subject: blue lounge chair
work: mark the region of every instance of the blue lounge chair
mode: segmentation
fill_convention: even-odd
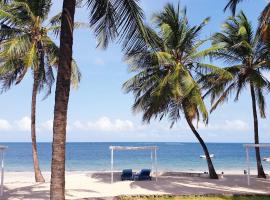
[[[122,181],[127,180],[133,180],[134,179],[132,169],[125,169],[122,171],[121,178]]]
[[[151,180],[152,179],[150,175],[151,171],[150,169],[143,169],[139,172],[141,173],[136,174],[134,178],[136,179],[134,180]]]

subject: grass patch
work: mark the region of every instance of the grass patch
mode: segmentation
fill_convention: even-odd
[[[197,196],[141,196],[123,197],[118,198],[121,200],[270,200],[270,196],[251,195],[247,195],[243,196],[238,195],[212,196],[199,196],[195,195]]]

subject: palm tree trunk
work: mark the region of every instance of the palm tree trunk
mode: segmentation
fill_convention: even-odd
[[[201,138],[199,133],[197,131],[193,125],[186,112],[185,110],[185,117],[188,124],[195,136],[198,140],[203,149],[204,153],[206,157],[209,173],[209,177],[212,179],[218,179],[218,176],[215,170],[214,166],[210,157],[208,149],[202,138]]]
[[[250,88],[252,100],[253,117],[254,125],[254,138],[255,144],[259,144],[259,140],[258,125],[258,120],[257,116],[256,103],[254,87],[252,83],[250,83]],[[266,177],[262,164],[261,160],[260,151],[259,147],[255,147],[256,158],[257,164],[258,178],[266,178]]]
[[[35,177],[35,181],[38,182],[45,182],[45,180],[42,175],[39,165],[38,155],[37,151],[36,132],[36,102],[38,86],[38,75],[36,71],[34,71],[34,80],[32,92],[32,96],[31,111],[31,130],[32,148],[32,152],[34,169]]]
[[[61,24],[60,47],[60,54],[58,71],[57,78],[55,97],[54,117],[53,128],[52,160],[51,171],[50,200],[65,200],[65,156],[66,136],[67,114],[68,105],[70,88],[71,70],[72,55],[73,37],[74,16],[75,12],[75,6],[76,0],[64,0],[63,5]]]

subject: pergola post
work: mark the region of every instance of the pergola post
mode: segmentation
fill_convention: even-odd
[[[260,148],[258,147],[263,148],[270,148],[270,144],[244,144],[244,146],[246,149],[246,162],[248,169],[247,176],[248,176],[247,178],[248,186],[250,186],[250,159],[249,152],[249,148],[256,148],[256,147]],[[267,159],[266,157],[265,159]]]
[[[1,182],[0,193],[0,197],[3,196],[4,190],[4,151],[5,151],[7,147],[1,146],[0,146],[1,162]]]
[[[151,171],[152,173],[154,168],[153,165],[153,150],[151,150]]]
[[[4,188],[3,189],[4,185],[3,187],[4,181],[4,153],[5,152],[1,151],[1,183],[0,196],[3,196],[3,190]]]
[[[113,183],[114,177],[113,171],[114,169],[114,165],[113,167],[114,163],[113,164],[114,160],[114,151],[112,147],[111,152],[111,183]]]
[[[249,149],[247,145],[246,147],[246,160],[248,168],[248,171],[247,174],[248,172],[247,177],[248,186],[250,186],[250,169],[249,154]]]
[[[156,147],[154,151],[155,161],[155,167],[156,179],[156,183],[157,181],[157,175],[158,177],[157,170],[157,153],[156,149],[157,151]]]

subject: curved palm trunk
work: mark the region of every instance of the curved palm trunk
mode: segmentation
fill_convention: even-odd
[[[188,124],[195,136],[198,140],[203,149],[204,153],[206,157],[209,173],[209,177],[212,179],[218,179],[218,176],[215,170],[214,166],[210,157],[208,149],[202,138],[201,139],[200,135],[195,128],[186,113],[185,112],[185,117]]]
[[[36,102],[38,86],[38,75],[36,71],[34,73],[34,80],[32,92],[32,96],[31,111],[31,130],[32,148],[32,153],[34,169],[35,177],[35,181],[38,182],[45,182],[40,169],[39,164],[37,149],[36,134]]]
[[[67,114],[68,105],[70,88],[71,70],[73,35],[74,18],[75,10],[75,6],[76,0],[64,0],[63,5],[61,25],[59,65],[58,70],[56,87],[55,100],[53,130],[52,158],[51,171],[50,199],[55,200],[65,200],[65,156],[66,136]]]
[[[258,120],[257,116],[256,103],[254,87],[252,83],[250,83],[250,88],[252,100],[253,117],[254,125],[254,138],[255,144],[259,144],[259,140],[258,125]],[[266,177],[262,164],[261,160],[260,151],[259,147],[255,147],[256,158],[257,164],[258,178],[266,178]]]

